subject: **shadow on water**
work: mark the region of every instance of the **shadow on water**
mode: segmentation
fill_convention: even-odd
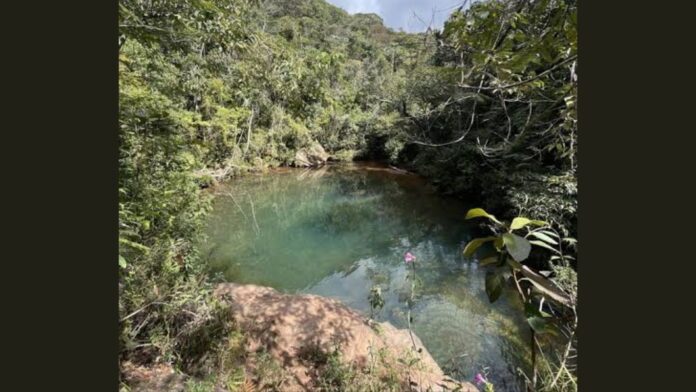
[[[409,251],[416,255],[420,283],[413,313],[413,329],[443,369],[459,379],[470,379],[485,368],[498,390],[513,391],[520,390],[517,368],[527,370],[530,354],[528,345],[529,333],[518,298],[510,291],[494,304],[489,303],[484,290],[484,272],[475,260],[466,260],[462,254],[463,245],[471,238],[472,225],[462,219],[470,206],[459,200],[440,197],[421,178],[382,166],[366,164],[334,165],[317,170],[283,169],[263,175],[241,178],[220,187],[207,231],[209,262],[214,272],[221,274],[228,281],[266,285],[285,292],[313,293],[335,298],[369,315],[368,293],[375,284],[382,288],[385,306],[375,317],[401,328],[406,327],[407,300],[411,291],[402,254]]]

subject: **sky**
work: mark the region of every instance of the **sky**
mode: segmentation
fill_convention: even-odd
[[[433,28],[441,29],[445,21],[451,13],[465,1],[463,0],[327,0],[327,2],[340,7],[352,14],[355,13],[375,13],[381,16],[387,26],[395,30],[401,28],[405,31],[410,32],[421,32],[425,31],[431,22]]]

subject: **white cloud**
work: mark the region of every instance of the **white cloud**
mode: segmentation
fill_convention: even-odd
[[[381,10],[379,4],[380,0],[328,0],[328,2],[338,6],[344,9],[350,13],[377,13],[379,14]]]

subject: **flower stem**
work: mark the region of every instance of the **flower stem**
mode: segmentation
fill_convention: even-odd
[[[415,261],[411,262],[412,266],[412,272],[413,272],[412,276],[410,296],[409,298],[408,305],[407,319],[408,327],[409,334],[413,345],[414,350],[418,351],[412,332],[411,325],[411,314],[413,301],[415,297],[414,293],[415,291],[416,278],[416,274]]]

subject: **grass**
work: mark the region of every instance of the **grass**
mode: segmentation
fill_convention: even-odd
[[[317,390],[329,392],[358,392],[365,391],[369,392],[388,391],[396,392],[409,390],[406,382],[392,365],[385,350],[378,351],[376,356],[370,354],[370,362],[365,368],[361,369],[350,363],[344,362],[339,347],[326,354],[325,361],[320,370],[317,382]]]

